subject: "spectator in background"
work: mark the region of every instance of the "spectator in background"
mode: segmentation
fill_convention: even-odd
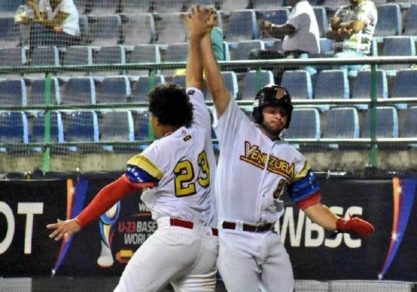
[[[211,31],[210,36],[211,34],[212,48],[215,56],[217,60],[217,61],[221,61],[225,60],[223,40],[224,40],[223,32],[220,26],[219,25],[217,13],[216,9],[212,6],[209,6],[208,8],[211,16],[213,25]]]
[[[335,40],[334,47],[335,53],[335,57],[342,58],[346,58],[361,57],[369,55],[371,51],[371,46],[374,33],[378,18],[377,8],[373,2],[369,0],[350,0],[351,5],[347,6],[343,6],[336,11],[334,16],[330,19],[329,26],[329,30],[327,33],[327,38]],[[347,65],[341,67],[348,72],[350,76],[356,76],[357,72],[362,68],[362,65]]]
[[[34,17],[32,21],[28,21],[27,23],[31,24],[30,41],[30,57],[33,50],[36,46],[46,45],[67,46],[79,44],[80,38],[79,15],[73,0],[39,0],[39,3],[35,0],[28,0],[27,4],[33,9]]]
[[[286,58],[308,58],[310,54],[316,54],[320,53],[320,44],[319,40],[320,36],[319,27],[313,8],[307,0],[288,0],[288,3],[292,8],[286,23],[282,25],[278,25],[264,20],[260,22],[260,29],[263,34],[274,38],[283,39],[282,51],[258,50],[251,52],[249,59],[263,59]],[[304,69],[308,70],[311,74],[317,73],[314,68],[309,66]],[[282,72],[276,72],[277,77],[279,78]]]

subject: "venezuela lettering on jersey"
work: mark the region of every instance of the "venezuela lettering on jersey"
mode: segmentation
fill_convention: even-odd
[[[279,158],[272,155],[269,156],[269,160],[267,161],[268,157],[268,154],[261,151],[257,145],[251,145],[249,141],[245,141],[245,151],[244,155],[240,156],[240,159],[253,165],[261,169],[264,169],[267,162],[267,165],[267,170],[273,173],[278,174],[284,177],[289,180],[293,179],[295,175],[295,166],[293,162],[291,164],[284,160],[279,159]]]

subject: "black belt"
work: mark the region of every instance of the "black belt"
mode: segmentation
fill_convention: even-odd
[[[194,225],[194,223],[189,221],[184,220],[175,218],[170,218],[170,225],[173,226],[181,227],[191,229],[193,229]],[[217,228],[211,228],[212,232],[212,233],[214,236],[218,236],[218,232]]]
[[[264,232],[272,230],[274,226],[274,223],[265,223],[256,225],[252,225],[244,223],[243,222],[242,229],[243,231],[252,232]],[[236,230],[238,225],[237,224],[233,222],[229,222],[225,221],[224,223],[223,221],[222,228],[225,229],[232,229]]]

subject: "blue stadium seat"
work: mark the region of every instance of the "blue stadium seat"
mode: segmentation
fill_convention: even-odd
[[[61,92],[61,104],[95,104],[96,102],[95,87],[95,83],[93,78],[89,77],[71,77],[63,84]]]
[[[243,87],[241,99],[246,100],[253,100],[257,92],[265,86],[270,84],[274,84],[274,77],[272,72],[268,70],[258,70],[260,71],[251,70],[245,74],[243,82]]]
[[[157,84],[165,83],[165,77],[162,75],[152,75],[150,76],[142,75],[137,78],[138,79],[133,80],[132,88],[131,93],[131,98],[132,102],[147,102],[148,100],[147,96],[149,91],[154,88]]]
[[[0,32],[0,47],[2,48],[6,48],[10,47],[14,48],[20,45],[21,45],[22,40],[20,35],[19,24],[16,24],[13,17],[12,16],[8,17],[3,15],[1,15],[0,20],[0,25],[1,29]]]
[[[152,0],[121,0],[121,11],[122,13],[135,14],[146,13],[151,12],[152,4]]]
[[[377,7],[378,15],[378,19],[374,35],[376,37],[393,36],[397,35],[401,35],[402,31],[402,19],[400,7],[397,3],[388,3],[386,4],[378,5]]]
[[[127,58],[127,63],[161,63],[161,55],[160,50],[158,45],[152,44],[146,44],[144,45],[138,45],[134,46],[132,50],[128,51]],[[133,74],[142,75],[149,74],[149,70],[128,70],[128,74]],[[154,71],[156,74],[160,74],[160,69]]]
[[[282,78],[281,85],[285,87],[291,94],[292,99],[312,99],[313,95],[313,91],[311,77],[309,72],[305,70],[288,70],[284,72]]]
[[[97,83],[96,88],[96,104],[105,103],[124,103],[128,102],[128,100],[131,94],[130,81],[127,76],[109,76],[104,78],[101,82]]]
[[[259,31],[257,23],[255,11],[251,9],[247,9],[243,10],[234,10],[230,12],[229,18],[226,27],[224,31],[224,36],[225,40],[230,42],[235,41],[258,39],[259,37]]]
[[[393,36],[389,37],[384,37],[382,43],[382,51],[381,56],[416,56],[416,51],[415,44],[413,38],[410,36]],[[396,70],[402,69],[410,67],[410,64],[382,64],[378,67],[384,70],[390,75],[395,75]]]
[[[27,106],[27,89],[25,83],[23,79],[6,79],[4,80],[0,80],[0,104],[4,106]]]
[[[284,136],[285,139],[320,139],[321,135],[320,116],[318,109],[314,108],[295,108],[292,114],[291,123],[288,129],[285,131]],[[317,146],[307,145],[293,144],[294,147],[298,149],[302,148],[305,152]]]
[[[89,110],[81,110],[79,111],[70,111],[65,114],[64,121],[64,135],[65,141],[70,143],[73,142],[87,142],[94,143],[99,142],[99,135],[98,118],[96,112]],[[75,152],[83,152],[83,150],[88,150],[88,147],[91,147],[91,143],[89,146],[85,145],[85,149],[82,145],[69,146],[69,150]]]
[[[345,99],[349,98],[349,83],[346,71],[339,69],[332,69],[330,70],[323,70],[318,73],[316,82],[314,90],[314,99]]]
[[[407,9],[405,21],[403,34],[406,35],[411,36],[415,38],[417,35],[417,4],[413,4]]]
[[[241,40],[243,41],[231,42],[226,42],[226,43],[229,47],[230,56],[230,60],[248,60],[251,50],[254,50],[265,49],[264,41],[260,40]]]
[[[108,0],[89,0],[88,4],[89,6],[89,14],[92,15],[111,15],[120,12],[120,1]]]
[[[317,21],[319,29],[320,35],[320,37],[325,37],[326,33],[328,29],[329,24],[328,23],[328,19],[325,7],[323,6],[315,6],[313,8]]]
[[[141,150],[145,149],[147,145],[151,144],[143,141],[153,140],[153,134],[151,130],[150,121],[150,114],[148,110],[138,110],[133,112],[135,137],[135,140],[139,142],[140,143],[138,147]]]
[[[417,138],[417,106],[413,106],[404,110],[404,120],[402,124],[400,126],[400,137],[405,138]],[[416,144],[412,144],[408,146],[416,147],[417,145]]]
[[[183,22],[184,13],[180,12],[172,12],[170,13],[159,13],[155,22],[157,36],[157,43],[161,44],[165,44],[186,42],[187,36],[186,28]]]
[[[43,77],[42,79],[31,79],[27,95],[27,105],[40,105],[45,104],[45,95],[47,94],[46,89],[46,81]],[[61,104],[61,97],[59,80],[55,77],[52,77],[50,81],[50,104]]]
[[[371,71],[359,71],[357,77],[354,79],[351,93],[353,98],[364,98],[369,99],[371,95]],[[387,77],[385,71],[381,70],[376,70],[376,98],[388,98],[388,86]],[[367,109],[369,105],[365,104],[359,104],[355,106],[360,109]]]
[[[0,48],[0,67],[17,67],[22,66],[27,62],[25,49],[22,47],[16,47],[12,48]]]
[[[19,6],[20,5],[24,4],[24,1],[12,0],[4,0],[0,1],[0,14],[4,16],[14,16]]]
[[[289,10],[285,7],[281,7],[276,4],[272,4],[274,5],[272,9],[268,8],[254,7],[255,12],[257,21],[264,20],[269,21],[275,24],[283,24],[287,22],[289,14]],[[273,2],[277,2],[275,1],[270,1]]]
[[[104,46],[99,48],[94,55],[93,62],[93,64],[117,64],[121,65],[126,63],[126,54],[125,49],[123,46],[117,45],[119,46]]]
[[[162,61],[165,62],[185,62],[187,61],[188,53],[188,43],[172,43],[167,45],[165,50],[162,51]],[[169,76],[169,75],[173,75],[176,70],[177,69],[164,69],[162,74]],[[185,67],[181,69],[178,70],[184,71]]]
[[[126,46],[135,46],[137,45],[154,43],[156,40],[156,31],[154,17],[149,13],[131,14],[130,10],[128,14],[123,15],[122,32],[123,44]]]
[[[256,10],[273,10],[277,9],[277,7],[285,6],[285,0],[252,0],[252,8]]]
[[[327,113],[327,125],[326,129],[323,134],[323,138],[336,139],[355,139],[360,137],[360,130],[359,117],[358,110],[354,107],[335,107],[328,110]],[[337,144],[329,144],[329,148],[336,149],[345,149],[350,148],[351,145],[347,145],[346,143],[339,143]]]
[[[186,88],[186,75],[182,75],[184,74],[180,75],[174,75],[171,80],[171,82],[179,85],[184,88]]]
[[[396,75],[393,79],[391,89],[389,94],[389,98],[399,98],[404,97],[413,98],[417,99],[417,70],[408,69],[404,69],[398,71]],[[399,108],[403,108],[406,107],[406,104],[395,105]]]
[[[122,23],[120,15],[112,14],[114,15],[102,15],[88,16],[89,34],[89,38],[91,41],[90,45],[103,46],[113,46],[122,43]]]
[[[45,129],[46,125],[45,116],[45,112],[35,112],[33,119],[31,123],[32,124],[30,132],[30,143],[43,143],[49,141],[45,141]],[[64,129],[62,117],[61,113],[58,111],[50,111],[50,122],[49,126],[50,128],[50,142],[55,143],[64,143]],[[32,149],[36,152],[41,152],[43,148],[39,147],[35,147]]]
[[[397,108],[390,106],[381,106],[376,108],[376,138],[398,138],[399,133],[398,128],[398,117]],[[367,138],[371,137],[370,136],[371,111],[369,108],[365,115],[365,117],[363,122],[363,126],[362,137]]]
[[[246,9],[251,5],[250,0],[221,0],[223,1],[219,1],[220,10],[227,11],[237,10]]]
[[[24,112],[18,111],[9,112],[7,111],[0,111],[0,143],[11,144],[28,144],[28,123],[27,118]],[[0,152],[6,152],[13,151],[13,147],[0,147]]]
[[[153,0],[153,12],[159,13],[163,13],[180,12],[184,11],[184,8],[187,1],[185,0],[173,0],[169,1],[165,0]]]
[[[111,145],[112,142],[134,142],[134,124],[132,112],[128,110],[114,110],[112,111],[105,111],[102,113],[99,125],[100,137],[101,142],[110,142],[109,145],[104,145],[103,148],[106,151],[122,152],[127,151],[132,148],[128,145]]]
[[[32,58],[31,65],[34,66],[59,66],[60,64],[60,54],[58,48],[55,46],[40,46],[34,48]]]
[[[233,71],[222,71],[221,74],[223,78],[226,87],[230,93],[233,99],[237,99],[239,91],[238,84],[237,74]],[[205,98],[205,99],[210,100],[212,100],[212,96],[210,91],[207,91]]]
[[[64,54],[63,55],[62,61],[63,65],[92,65],[93,63],[93,48],[90,46],[83,45],[80,45],[76,46],[71,46],[67,47]]]

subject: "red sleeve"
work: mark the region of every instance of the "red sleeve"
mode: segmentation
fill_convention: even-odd
[[[317,191],[316,193],[311,196],[307,197],[307,198],[302,200],[297,203],[297,206],[301,209],[305,209],[315,204],[320,202],[321,200],[321,195],[320,191]]]
[[[127,178],[125,174],[118,178],[118,179],[102,188],[95,197],[85,209],[77,216],[76,220],[82,228],[98,218],[117,202],[131,193],[135,190],[145,187],[138,184],[132,184]]]

